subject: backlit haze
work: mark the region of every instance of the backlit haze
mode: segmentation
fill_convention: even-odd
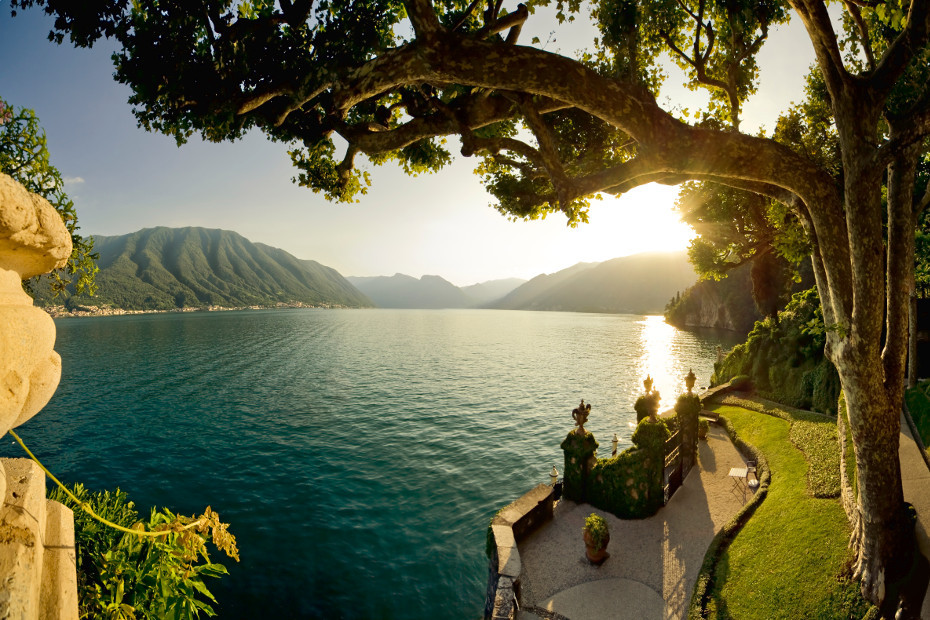
[[[606,196],[592,205],[589,224],[570,230],[560,214],[535,222],[511,222],[488,206],[492,201],[472,171],[479,160],[459,157],[439,173],[410,178],[391,165],[372,169],[373,185],[358,204],[338,205],[290,182],[294,172],[283,144],[273,144],[256,131],[237,143],[207,144],[196,137],[178,149],[172,138],[138,129],[127,100],[130,90],[112,80],[109,42],[89,50],[47,42],[50,20],[36,8],[10,18],[8,2],[0,2],[0,96],[14,106],[34,109],[47,133],[51,160],[68,182],[67,190],[75,202],[82,234],[118,235],[153,226],[198,226],[233,230],[252,240],[284,249],[300,258],[316,260],[348,276],[437,274],[460,286],[506,277],[527,278],[564,269],[578,262],[600,261],[645,251],[684,250],[693,233],[672,209],[679,189],[653,184],[633,190],[619,199]],[[743,131],[772,128],[779,112],[802,97],[803,77],[813,58],[812,47],[798,19],[774,32],[760,54],[761,88],[744,109]],[[587,44],[596,33],[589,25],[573,25],[564,32],[551,17],[538,13],[530,18],[520,40],[528,42],[537,35],[549,49],[569,54]],[[680,74],[671,69],[659,102],[668,110],[674,104],[695,111],[704,99],[680,86]],[[458,141],[453,137],[450,150],[457,153]]]

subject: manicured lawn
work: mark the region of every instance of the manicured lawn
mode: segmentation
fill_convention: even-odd
[[[726,420],[742,440],[754,446],[766,456],[772,474],[768,495],[721,557],[716,570],[708,608],[710,618],[733,618],[742,620],[788,618],[861,618],[869,608],[859,596],[857,586],[839,578],[848,559],[849,525],[838,499],[813,497],[834,494],[833,468],[839,468],[828,447],[832,432],[834,454],[837,450],[835,422],[781,410],[782,417],[774,417],[732,405],[711,406]],[[816,469],[808,476],[808,460]],[[808,459],[798,446],[811,453]]]

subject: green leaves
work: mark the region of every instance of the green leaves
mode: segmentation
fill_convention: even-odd
[[[292,179],[298,185],[312,189],[315,193],[322,192],[329,200],[348,203],[357,202],[357,194],[366,194],[370,185],[370,177],[367,172],[348,168],[337,163],[334,157],[335,147],[331,140],[323,140],[314,145],[304,148],[299,148],[289,151],[293,165],[302,172]]]
[[[56,487],[49,492],[49,498],[61,502],[74,510],[77,553],[79,605],[82,617],[105,618],[109,620],[159,620],[163,619],[194,620],[202,615],[215,616],[215,611],[207,601],[215,603],[215,598],[204,583],[204,578],[217,578],[227,574],[225,567],[210,560],[204,542],[213,539],[214,513],[208,509],[204,517],[211,530],[174,531],[179,517],[166,509],[152,510],[144,529],[152,531],[172,529],[166,536],[143,538],[137,535],[116,531],[93,519],[62,491]],[[125,527],[142,530],[143,525],[133,503],[122,490],[91,492],[76,483],[71,490],[80,501],[88,504],[100,516]]]
[[[33,110],[24,108],[14,108],[0,98],[0,171],[22,184],[29,191],[37,194],[48,200],[60,215],[71,235],[73,247],[72,254],[66,266],[48,276],[55,296],[71,283],[78,292],[91,296],[96,292],[95,276],[98,270],[95,262],[99,257],[93,250],[93,237],[84,238],[78,233],[77,216],[74,204],[65,191],[65,183],[59,171],[51,164],[46,137]]]

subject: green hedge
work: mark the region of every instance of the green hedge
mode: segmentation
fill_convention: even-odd
[[[567,499],[578,502],[586,502],[587,494],[587,482],[588,462],[593,461],[595,452],[599,444],[595,439],[593,433],[587,432],[582,436],[571,430],[560,445],[564,453],[563,496]]]
[[[664,465],[664,442],[671,435],[663,421],[653,422],[647,417],[639,423],[632,437],[634,446],[611,458],[598,459],[588,476],[586,501],[621,518],[644,518],[653,515],[664,503],[663,477]]]
[[[741,407],[788,421],[791,425],[788,438],[805,456],[809,463],[808,474],[808,491],[813,497],[824,498],[834,498],[840,496],[840,460],[837,448],[838,436],[835,419],[819,414],[782,405],[758,396],[740,396],[726,395],[719,402]]]

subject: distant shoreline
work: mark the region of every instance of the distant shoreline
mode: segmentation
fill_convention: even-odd
[[[231,307],[219,306],[186,307],[160,310],[132,310],[120,308],[81,305],[69,311],[64,305],[46,306],[39,306],[53,318],[70,318],[151,314],[187,313],[196,312],[217,312],[251,310],[290,309],[316,309],[320,310],[341,309],[348,309],[350,307],[336,304],[326,304],[316,305],[299,302],[280,302],[274,305],[260,305]]]

